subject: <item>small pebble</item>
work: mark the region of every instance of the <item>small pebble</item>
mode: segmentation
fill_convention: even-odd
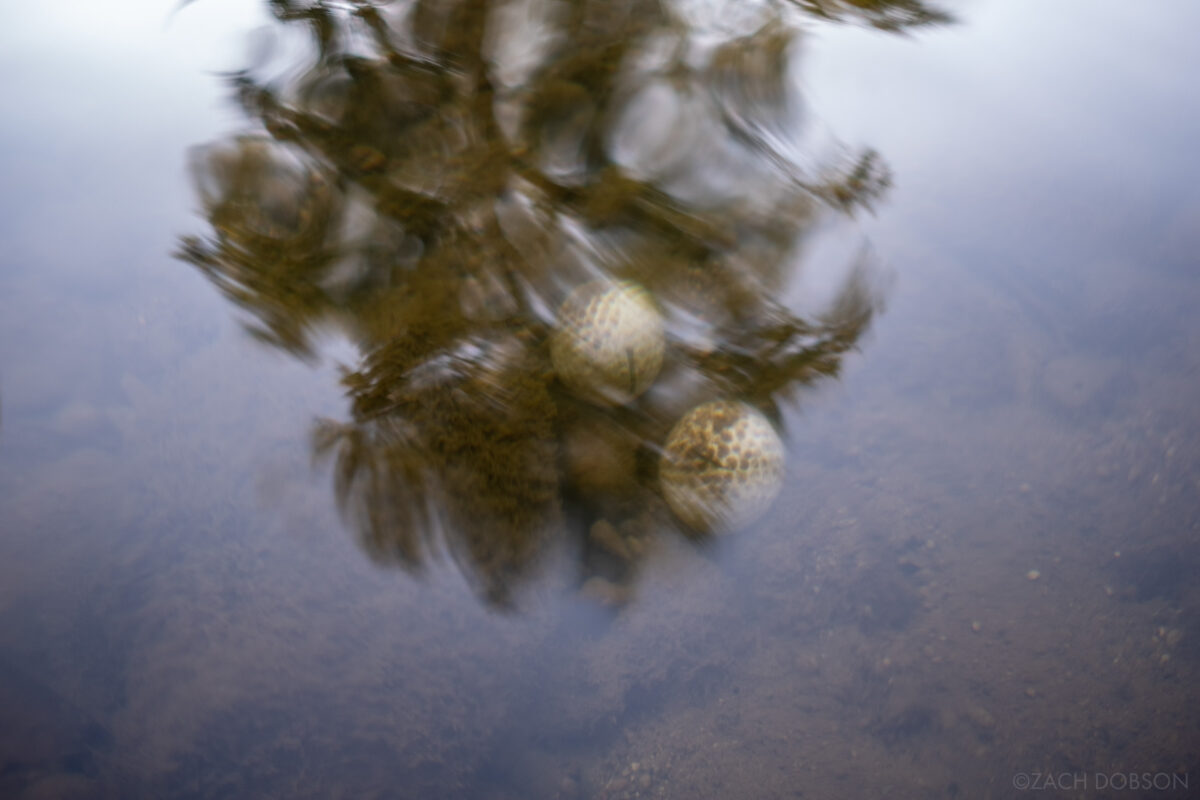
[[[986,709],[981,706],[973,706],[967,709],[967,716],[971,722],[983,729],[990,729],[995,727],[996,721],[992,714]]]
[[[619,608],[628,601],[630,594],[628,587],[613,582],[599,576],[593,576],[584,582],[579,591],[582,596],[602,606],[614,609]]]
[[[625,541],[614,526],[606,520],[600,519],[592,525],[589,532],[590,539],[600,547],[616,557],[627,561],[631,559],[632,555]]]

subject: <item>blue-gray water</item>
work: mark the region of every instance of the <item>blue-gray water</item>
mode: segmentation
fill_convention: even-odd
[[[793,146],[821,154],[870,146],[889,164],[894,184],[873,209],[817,225],[786,299],[795,309],[819,308],[843,264],[867,252],[881,305],[835,376],[803,385],[779,405],[789,452],[784,490],[767,515],[748,529],[698,542],[669,527],[640,534],[633,566],[592,558],[572,534],[609,511],[577,497],[498,603],[477,551],[442,531],[414,571],[376,557],[338,507],[331,462],[312,458],[313,419],[350,416],[338,368],[360,357],[350,335],[319,334],[312,360],[254,341],[239,324],[249,318],[174,254],[182,237],[207,230],[187,170],[192,147],[231,138],[246,126],[219,75],[251,61],[246,32],[268,22],[256,4],[198,0],[172,15],[172,2],[38,4],[11,11],[0,41],[0,796],[23,798],[160,797],[781,798],[804,797],[1192,797],[1200,784],[1200,543],[1200,205],[1194,4],[978,0],[951,8],[958,21],[895,35],[854,22],[800,21],[807,31],[791,74],[803,98],[804,133]]]

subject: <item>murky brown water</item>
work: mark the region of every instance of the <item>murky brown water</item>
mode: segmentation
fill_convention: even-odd
[[[774,798],[811,797],[1191,797],[1200,778],[1200,720],[1194,712],[1200,655],[1200,263],[1192,36],[1200,12],[1182,0],[1156,6],[987,0],[937,10],[918,3],[419,3],[273,6],[197,0],[173,15],[149,2],[101,12],[85,2],[21,9],[0,36],[0,198],[0,795],[21,798],[161,797]],[[749,436],[732,471],[700,425],[686,452],[672,452],[672,429],[689,408],[736,400]],[[787,452],[778,498],[766,505],[777,469],[765,430],[779,431]],[[606,305],[595,322],[568,297]]]

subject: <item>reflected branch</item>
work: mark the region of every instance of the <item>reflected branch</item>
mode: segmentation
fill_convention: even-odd
[[[803,11],[818,17],[835,21],[859,21],[881,30],[892,32],[902,32],[908,29],[951,24],[955,21],[954,16],[945,10],[921,0],[788,0]]]

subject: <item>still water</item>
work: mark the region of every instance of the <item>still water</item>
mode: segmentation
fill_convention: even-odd
[[[19,798],[817,798],[1188,797],[1200,792],[1200,317],[1196,4],[1013,0],[839,2],[263,2],[143,2],[67,2],[10,8],[0,55],[0,796]]]

